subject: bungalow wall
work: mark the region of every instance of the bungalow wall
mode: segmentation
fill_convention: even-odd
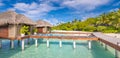
[[[0,37],[4,38],[15,37],[16,35],[16,25],[2,25],[4,26],[0,26]]]
[[[50,32],[50,27],[37,27],[38,33],[45,33]]]
[[[7,38],[16,37],[22,35],[20,34],[20,30],[22,26],[23,25],[11,25],[13,24],[9,25],[0,26],[0,37],[3,38]],[[33,28],[33,26],[28,26],[30,27],[29,31],[33,34],[32,32]]]
[[[25,25],[9,25],[9,37],[14,37],[22,35],[20,33],[20,31],[21,27]],[[33,31],[33,26],[27,25],[25,26],[29,26],[29,31],[32,35],[33,34],[32,29]],[[28,34],[27,33],[27,35],[28,35]]]
[[[43,27],[37,27],[38,33],[43,33]]]
[[[17,26],[15,25],[9,25],[9,31],[8,35],[10,36],[7,37],[15,37],[17,33]]]
[[[8,26],[6,25],[4,26],[0,26],[0,37],[3,38],[7,38],[8,36]]]
[[[16,28],[16,33],[17,31],[16,36],[20,36],[21,34],[20,35],[20,30],[22,26],[23,25],[17,25]]]

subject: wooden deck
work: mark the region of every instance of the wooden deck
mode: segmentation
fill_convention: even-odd
[[[29,37],[32,38],[38,38],[51,39],[61,39],[64,40],[62,39],[73,40],[98,40],[98,38],[97,37],[93,37],[81,36],[43,36],[33,35]]]
[[[98,38],[96,37],[84,36],[44,36],[36,35],[32,35],[30,36],[18,37],[18,40],[20,40],[28,38],[32,38],[41,39],[41,38],[46,39],[59,39],[64,40],[62,39],[73,40],[98,40]]]
[[[76,36],[72,35],[68,36],[52,36],[42,35],[44,36],[36,35],[28,35],[23,37],[19,36],[15,38],[7,38],[10,40],[21,40],[31,38],[42,39],[40,38],[47,39],[58,39],[65,40],[63,39],[70,40],[99,40],[108,45],[114,48],[115,49],[120,51],[120,44],[119,45],[116,43],[120,43],[120,40],[120,39],[113,37],[105,35],[102,33],[97,33],[99,32],[93,33],[87,33],[73,32],[53,32],[49,34],[90,34],[87,36]],[[94,36],[89,36],[91,34]],[[45,32],[45,34],[46,34],[46,33]],[[47,32],[47,34],[48,34],[48,33]]]
[[[43,37],[36,36],[31,35],[33,36],[31,36],[27,35],[23,37],[19,36],[13,37],[6,38],[8,37],[0,37],[0,39],[4,39],[13,40],[19,40],[28,38],[32,37],[33,39],[33,37],[38,38],[56,38],[60,39],[62,37],[56,36],[58,37],[54,36],[41,36]],[[65,37],[63,38],[67,38],[71,39],[70,37],[72,35],[73,36],[72,33],[73,34],[75,34],[82,35],[80,34],[85,35],[89,35],[93,33],[83,32],[76,32],[72,31],[74,32],[56,32],[44,33],[40,33],[43,34],[71,34],[71,35],[69,37]],[[84,37],[85,40],[89,40],[90,38],[89,39]],[[83,36],[81,39],[80,37],[79,39],[83,40]],[[75,39],[78,40],[78,39],[79,38],[74,38]],[[96,40],[94,37],[93,40]],[[72,37],[72,40],[73,38],[73,37]]]
[[[93,35],[99,38],[99,40],[108,45],[114,48],[115,49],[120,51],[120,45],[116,44],[119,43],[120,43],[120,39],[113,37],[105,35],[102,33],[96,32],[98,33],[93,33]]]
[[[50,32],[53,34],[90,34],[92,33],[84,32]]]

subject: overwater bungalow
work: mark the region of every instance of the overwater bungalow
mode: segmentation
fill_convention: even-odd
[[[16,12],[12,11],[8,11],[6,12],[0,13],[0,38],[8,39],[12,40],[16,39],[17,36],[20,36],[20,30],[22,26],[26,25],[30,27],[29,30],[32,34],[32,29],[34,28],[32,28],[35,24],[36,23],[32,21],[32,20],[25,16],[21,14],[17,14]]]
[[[38,20],[37,23],[36,28],[37,26],[38,33],[49,33],[51,30],[52,25],[51,24],[47,22],[42,20]]]

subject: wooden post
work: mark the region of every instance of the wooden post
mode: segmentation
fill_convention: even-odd
[[[48,30],[47,29],[47,25],[45,28],[45,32],[46,34]]]
[[[48,27],[50,28],[49,32],[50,31],[51,34],[51,28],[52,27]]]
[[[105,50],[109,50],[107,48],[107,44],[105,44]]]
[[[115,49],[115,58],[120,58],[119,51]]]
[[[24,50],[24,38],[22,41],[22,50]]]
[[[27,42],[27,44],[30,44],[30,39],[28,37]]]
[[[35,46],[38,47],[38,39],[35,39]]]
[[[0,40],[0,48],[2,48],[2,40]]]
[[[88,43],[88,48],[91,49],[91,40],[89,40]]]
[[[32,26],[30,26],[30,35],[32,35]]]
[[[60,40],[59,45],[61,48],[62,46],[62,40]]]
[[[18,40],[18,45],[20,45],[20,40]]]
[[[73,41],[73,48],[76,48],[76,43],[77,42]]]
[[[9,41],[11,42],[11,49],[15,48],[14,47],[14,40]]]

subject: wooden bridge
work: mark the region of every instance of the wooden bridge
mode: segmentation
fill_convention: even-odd
[[[115,49],[120,51],[120,39],[113,37],[105,35],[102,33],[93,33],[93,35],[97,37],[98,38],[100,38],[98,40],[106,44],[107,45],[108,45],[114,48]]]
[[[104,43],[105,43],[105,48],[106,50],[108,45],[115,49],[115,58],[119,58],[120,57],[119,53],[120,49],[120,39],[113,37],[102,34],[104,33],[96,32],[98,33],[93,33],[94,36],[98,37],[98,40]]]
[[[58,39],[65,40],[63,39],[72,40],[98,40],[98,38],[94,36],[44,36],[36,35],[33,35],[29,36],[20,37],[17,39],[22,40],[27,38],[31,38],[42,39],[40,38],[47,39]]]
[[[120,39],[117,39],[117,38],[105,35],[102,33],[97,32],[91,33],[87,33],[73,32],[53,32],[49,33],[45,33],[43,34],[72,34],[68,36],[68,35],[67,36],[65,35],[58,36],[54,35],[50,36],[46,35],[28,35],[23,37],[19,36],[15,38],[17,39],[13,38],[9,39],[13,41],[11,42],[12,44],[11,45],[13,49],[14,45],[13,42],[14,44],[13,40],[21,40],[22,42],[22,50],[24,50],[24,39],[34,38],[35,40],[35,46],[38,46],[37,42],[39,42],[37,40],[42,38],[47,40],[47,41],[46,44],[47,42],[47,47],[49,47],[49,39],[56,39],[60,40],[59,43],[60,47],[62,47],[62,40],[66,39],[67,40],[73,40],[73,48],[76,48],[76,42],[74,41],[79,40],[88,40],[88,48],[91,49],[91,41],[93,40],[97,41],[98,40],[104,43],[105,43],[105,48],[106,50],[108,45],[115,49],[115,54],[117,58],[118,56],[118,51],[120,51]],[[78,34],[78,36],[74,36],[73,34]],[[87,35],[85,36],[81,36],[81,34]]]
[[[37,42],[38,42],[38,39],[41,39],[42,38],[42,39],[47,39],[47,47],[49,47],[49,39],[59,39],[60,41],[59,42],[60,47],[62,47],[62,40],[73,40],[73,48],[76,48],[76,42],[75,42],[76,40],[88,40],[88,47],[89,47],[89,49],[91,49],[91,42],[92,40],[98,40],[98,38],[94,36],[91,36],[90,35],[89,36],[87,35],[87,36],[74,36],[74,35],[72,36],[70,35],[70,36],[63,36],[63,35],[60,36],[55,36],[56,35],[48,36],[47,34],[49,34],[48,32],[45,36],[45,32],[44,35],[30,35],[30,36],[19,37],[18,40],[22,40],[22,50],[24,50],[24,39],[27,39],[27,38],[34,38],[35,39],[35,46],[38,46]],[[63,33],[59,33],[59,34],[63,34]],[[84,33],[84,34],[88,34],[88,33]],[[50,34],[53,34],[53,33],[50,33]],[[54,34],[56,34],[55,32]],[[75,32],[74,34],[76,34]],[[64,33],[65,34],[65,33]],[[71,33],[72,34],[72,33]],[[77,33],[78,34],[78,33]],[[81,34],[81,33],[80,33]],[[82,33],[83,34],[83,33]]]

